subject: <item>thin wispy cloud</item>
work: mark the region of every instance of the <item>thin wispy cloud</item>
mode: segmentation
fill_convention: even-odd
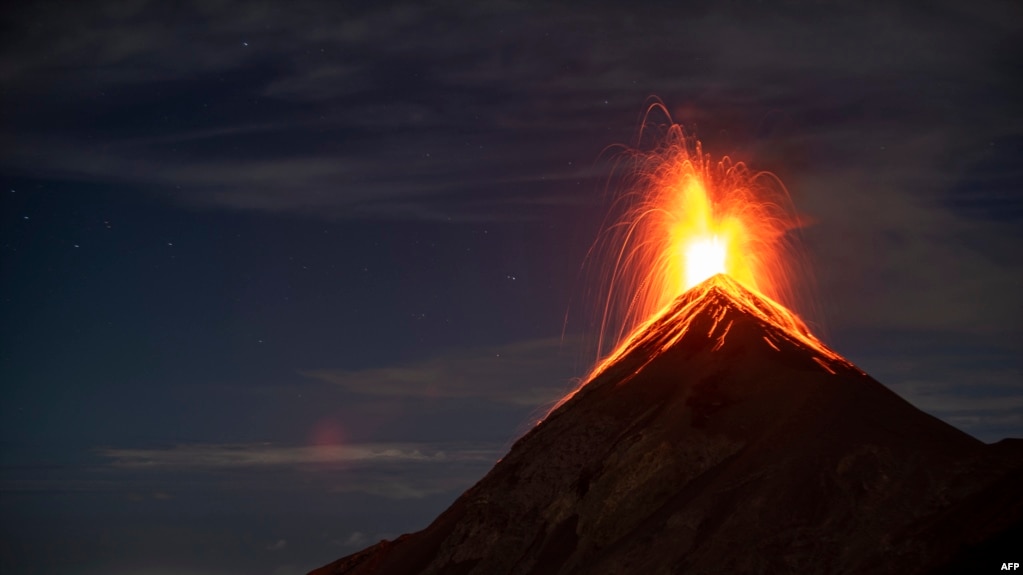
[[[110,473],[119,479],[101,490],[108,491],[151,484],[159,485],[162,478],[169,475],[190,477],[193,490],[219,486],[238,485],[239,474],[245,476],[245,488],[249,490],[279,492],[283,485],[292,485],[303,491],[340,496],[360,494],[396,500],[419,499],[439,494],[460,492],[479,479],[506,451],[507,445],[495,443],[444,442],[440,443],[374,443],[316,446],[289,446],[260,443],[179,445],[167,448],[101,448],[95,452],[106,464],[95,469],[96,474]],[[35,481],[24,481],[20,491],[48,492],[53,490]],[[95,491],[95,487],[72,482],[76,491]]]
[[[266,548],[269,551],[279,551],[284,550],[287,546],[287,541],[284,539],[280,539],[268,545]]]
[[[48,27],[24,26],[0,59],[0,71],[16,96],[60,80],[104,95],[90,104],[90,114],[119,114],[103,102],[126,84],[194,79],[196,86],[260,65],[269,72],[251,80],[251,90],[265,98],[304,104],[275,111],[290,120],[267,138],[251,131],[252,120],[221,113],[184,133],[215,135],[224,144],[210,149],[201,162],[175,153],[173,137],[154,138],[147,146],[124,146],[152,132],[151,126],[137,126],[138,134],[94,133],[82,142],[65,142],[34,125],[32,134],[22,130],[5,163],[8,168],[88,180],[104,179],[158,187],[171,201],[246,210],[285,211],[333,216],[340,207],[353,217],[466,221],[407,207],[453,188],[484,193],[495,183],[522,176],[523,185],[538,185],[540,174],[567,180],[578,176],[563,162],[557,172],[547,162],[553,158],[571,159],[571,147],[586,155],[574,159],[591,162],[602,147],[634,132],[636,116],[648,94],[662,95],[671,108],[691,101],[711,128],[737,109],[747,109],[754,124],[763,109],[791,115],[801,128],[813,128],[811,145],[831,151],[835,159],[875,174],[880,166],[862,142],[892,123],[889,116],[869,111],[873,101],[899,112],[901,125],[941,131],[945,137],[936,157],[975,139],[980,141],[1020,131],[997,106],[965,109],[918,98],[923,79],[989,69],[989,82],[944,83],[939,89],[946,99],[969,99],[971,91],[1007,81],[998,49],[1014,10],[1005,4],[976,9],[949,1],[929,9],[956,14],[954,19],[931,19],[894,6],[839,7],[835,13],[786,7],[697,11],[681,21],[609,6],[593,16],[567,9],[519,4],[423,7],[413,2],[331,12],[303,4],[288,10],[223,3],[213,8],[192,3],[170,12],[156,2],[124,2],[93,11],[70,3],[48,12],[33,4],[12,14],[22,22],[47,21]],[[174,18],[198,18],[209,33],[191,38],[186,51],[175,38]],[[336,154],[305,148],[302,141],[336,138]],[[598,16],[615,42],[599,41],[585,32]],[[933,173],[911,156],[883,168]],[[852,134],[858,149],[835,149],[830,133]],[[594,147],[594,126],[619,122],[615,131]],[[236,148],[269,150],[272,157],[230,157]],[[680,38],[671,59],[662,58],[664,37]],[[473,221],[500,215],[500,205],[472,212]],[[412,86],[407,97],[393,92],[397,80]],[[989,33],[966,36],[959,33],[966,24]],[[401,61],[400,79],[383,73]],[[445,34],[416,34],[425,29],[444,29]],[[359,201],[371,202],[365,210],[352,208]],[[489,34],[495,26],[509,33]],[[869,85],[874,94],[856,90]]]
[[[916,407],[948,422],[986,441],[993,441],[1006,436],[1018,435],[1023,426],[1023,393],[1020,388],[1023,372],[1018,363],[1018,352],[1005,342],[1000,346],[982,341],[975,341],[975,347],[963,349],[956,336],[948,334],[938,337],[924,333],[919,334],[899,333],[894,336],[890,348],[882,354],[871,354],[858,359],[862,367]],[[958,346],[949,348],[949,341]]]
[[[578,339],[552,338],[519,342],[494,347],[451,350],[443,354],[408,364],[356,370],[322,369],[301,371],[303,375],[336,385],[347,391],[361,395],[409,398],[429,398],[438,399],[471,398],[514,405],[535,407],[553,403],[573,387],[571,368],[580,348]]]
[[[500,452],[492,445],[475,446],[463,444],[413,443],[371,443],[340,445],[291,446],[260,443],[240,443],[236,444],[204,444],[180,445],[165,449],[105,448],[97,450],[98,455],[109,460],[113,467],[140,469],[174,468],[179,469],[225,469],[259,467],[298,466],[318,464],[356,464],[360,465],[494,461]]]

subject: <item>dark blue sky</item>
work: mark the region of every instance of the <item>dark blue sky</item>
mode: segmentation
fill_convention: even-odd
[[[938,2],[919,10],[899,3],[711,3],[682,7],[605,3],[574,10],[539,3],[163,3],[140,1],[30,2],[4,14],[0,55],[0,384],[0,572],[163,575],[298,574],[383,538],[421,528],[492,465],[548,404],[585,373],[594,354],[592,271],[582,264],[608,210],[608,145],[632,144],[650,96],[655,96],[717,156],[727,154],[780,176],[809,225],[802,231],[817,298],[796,305],[830,345],[915,405],[986,441],[1023,433],[1023,87],[1023,9],[1015,2]]]

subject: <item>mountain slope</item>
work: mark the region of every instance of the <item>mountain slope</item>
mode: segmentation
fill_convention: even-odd
[[[453,574],[805,572],[811,573],[918,572],[941,568],[1020,522],[1020,495],[1009,486],[1022,460],[1019,445],[994,449],[920,411],[822,345],[785,309],[748,291],[725,276],[716,276],[689,291],[639,331],[588,383],[515,444],[505,458],[423,531],[375,546],[317,570],[313,574]],[[955,530],[962,523],[990,531],[970,539]]]

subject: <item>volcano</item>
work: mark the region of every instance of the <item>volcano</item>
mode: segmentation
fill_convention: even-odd
[[[819,342],[793,314],[722,274],[691,288],[635,333],[581,388],[514,444],[507,455],[424,530],[377,544],[313,571],[310,575],[514,574],[823,573],[903,573],[988,572],[1021,557],[1012,545],[1023,541],[1023,441],[1014,438],[987,445],[917,409]]]

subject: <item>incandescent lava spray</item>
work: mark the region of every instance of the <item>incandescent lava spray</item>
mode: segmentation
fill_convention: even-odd
[[[668,122],[652,151],[626,150],[619,165],[629,165],[624,192],[616,198],[613,212],[622,214],[618,220],[604,227],[589,255],[613,263],[604,279],[598,352],[601,357],[582,384],[591,380],[633,348],[649,328],[670,312],[683,329],[697,303],[690,307],[673,305],[684,293],[692,303],[712,287],[815,352],[823,361],[847,362],[819,341],[796,314],[781,303],[794,300],[791,280],[803,259],[792,237],[801,224],[782,181],[769,172],[752,171],[742,162],[734,162],[727,156],[715,161],[704,152],[700,142],[686,134],[681,125]],[[667,112],[659,102],[648,109],[646,117],[653,111]],[[645,119],[639,139],[650,127]]]

